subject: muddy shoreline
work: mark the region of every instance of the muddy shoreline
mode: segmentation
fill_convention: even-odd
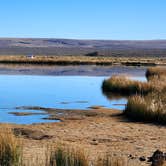
[[[132,156],[132,161],[136,162],[140,165],[151,165],[147,161],[147,157],[151,156],[156,149],[159,149],[166,152],[166,146],[165,142],[166,138],[166,127],[158,125],[147,123],[142,123],[134,122],[130,121],[123,116],[121,111],[101,108],[97,109],[91,109],[87,111],[75,110],[58,110],[58,112],[62,111],[63,113],[68,114],[63,117],[61,122],[55,123],[46,123],[27,125],[23,125],[7,124],[12,130],[23,131],[24,134],[18,136],[22,139],[25,151],[24,150],[24,155],[28,158],[33,158],[35,155],[40,154],[41,159],[44,152],[43,153],[43,148],[49,144],[55,143],[62,142],[69,145],[79,147],[87,151],[92,161],[96,156],[101,155],[105,153],[109,153],[118,156],[122,156],[128,158]],[[44,109],[51,114],[57,110]],[[142,156],[146,157],[146,161],[141,161],[138,159]],[[0,124],[1,128],[7,125],[5,124]]]
[[[89,156],[90,160],[95,160],[95,157],[107,153],[117,156],[122,156],[136,163],[141,166],[149,166],[148,157],[152,155],[155,150],[159,149],[165,152],[166,148],[165,139],[166,141],[166,126],[158,125],[150,123],[142,123],[129,120],[122,113],[122,111],[109,109],[97,106],[94,106],[86,110],[61,109],[37,107],[18,107],[18,109],[27,111],[22,113],[16,112],[10,112],[17,116],[26,116],[30,115],[27,110],[33,110],[42,111],[45,113],[49,114],[47,120],[59,120],[59,122],[41,123],[28,125],[6,124],[0,124],[0,128],[5,128],[6,126],[12,129],[12,130],[17,137],[21,138],[23,145],[23,152],[26,160],[32,160],[36,158],[42,160],[45,155],[45,148],[50,144],[55,144],[62,142],[73,147],[78,147],[86,151]],[[13,65],[8,65],[0,64],[0,74],[36,75],[75,75],[109,76],[114,73],[128,74],[140,76],[144,75],[146,67],[139,67],[139,73],[137,67],[113,66],[80,66],[57,66]],[[140,158],[145,158],[145,161],[140,161]]]

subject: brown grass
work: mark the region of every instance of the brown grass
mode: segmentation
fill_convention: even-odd
[[[166,90],[166,68],[162,67],[160,67],[155,68],[151,68],[147,69],[146,76],[148,78],[148,82],[144,82],[134,81],[127,78],[123,76],[114,76],[109,79],[104,81],[103,83],[103,87],[102,87],[105,94],[109,94],[108,92],[116,93],[119,94],[128,95],[130,96],[126,107],[124,113],[126,116],[132,119],[140,121],[154,122],[162,124],[166,124],[166,96],[165,98]]]
[[[99,56],[97,57],[85,56],[81,55],[83,56],[35,56],[34,58],[30,58],[25,56],[13,56],[1,55],[0,58],[0,63],[3,64],[37,64],[41,65],[42,64],[53,65],[57,64],[55,65],[112,65],[116,64],[123,65],[128,65],[139,66],[141,65],[152,66],[160,64],[164,65],[165,63],[166,65],[166,59],[152,58],[143,58],[135,57],[137,58],[131,57],[118,57],[120,58]]]
[[[147,84],[149,83],[154,87],[152,92],[148,93],[148,94],[143,96],[137,95],[129,98],[128,101],[127,105],[125,109],[124,114],[128,116],[127,117],[131,118],[135,120],[143,121],[160,123],[165,125],[166,123],[166,78],[166,68],[162,67],[164,68],[151,68],[147,70],[146,75],[149,81]]]
[[[150,67],[152,68],[148,68],[146,72],[146,76],[148,80],[150,80],[156,78],[156,79],[159,78],[159,79],[166,76],[166,67],[154,67],[156,68],[152,67],[154,68]]]
[[[51,150],[50,157],[48,164],[50,166],[89,166],[88,160],[85,154],[80,150],[78,150],[74,148],[70,148],[67,146],[63,147],[65,146],[57,146],[55,150]]]
[[[148,93],[153,91],[154,90],[154,86],[150,83],[142,82],[131,80],[124,76],[112,76],[112,77],[106,80],[104,80],[102,87],[103,91],[108,92],[109,92],[125,95],[141,94],[145,94],[144,95]]]
[[[0,134],[0,165],[5,166],[21,166],[22,158],[22,150],[20,145],[20,141],[17,139],[15,137],[12,133],[10,129],[1,129]]]
[[[140,95],[133,96],[128,99],[128,102],[124,112],[125,115],[130,118],[138,121],[149,122],[154,122],[162,124],[166,124],[166,98],[164,94],[166,94],[166,90],[165,92],[157,92],[150,94],[147,96],[138,96]]]

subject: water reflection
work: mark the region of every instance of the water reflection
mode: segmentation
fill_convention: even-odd
[[[8,113],[15,112],[31,112],[28,110],[18,110],[14,108],[24,106],[36,106],[48,108],[73,109],[87,109],[92,106],[96,105],[100,105],[109,108],[123,110],[127,101],[126,97],[116,96],[111,94],[106,96],[102,94],[101,87],[102,83],[104,79],[108,78],[108,76],[47,76],[25,75],[0,75],[0,121],[2,123],[6,123],[29,124],[34,123],[53,122],[49,120],[43,120],[49,115],[41,114],[35,114],[24,116],[17,116]],[[138,69],[133,68],[135,74],[137,70],[141,79],[143,79],[143,70],[141,69],[142,76]],[[109,71],[109,77],[112,74],[116,74],[114,69],[113,72]],[[40,113],[39,111],[31,110],[34,113]],[[117,74],[119,71],[117,69]],[[130,75],[132,72],[130,70]]]

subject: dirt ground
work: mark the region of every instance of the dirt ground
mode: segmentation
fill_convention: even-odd
[[[42,156],[46,147],[51,144],[62,143],[69,145],[73,147],[78,147],[86,151],[89,156],[89,160],[94,160],[98,156],[107,153],[111,154],[115,156],[123,156],[131,160],[136,161],[141,165],[151,165],[147,161],[147,157],[152,156],[153,152],[159,149],[165,152],[166,150],[166,146],[165,142],[166,138],[166,127],[153,124],[147,124],[135,122],[131,122],[122,115],[120,111],[113,110],[97,107],[94,109],[88,110],[81,114],[79,112],[81,111],[69,111],[68,116],[62,117],[61,120],[63,121],[56,123],[39,124],[27,125],[21,125],[9,124],[8,126],[13,129],[18,130],[24,130],[21,137],[23,142],[25,158],[33,160],[34,156],[39,156],[43,158]],[[146,161],[139,161],[139,158],[143,156],[146,158]],[[5,124],[1,124],[2,128]]]

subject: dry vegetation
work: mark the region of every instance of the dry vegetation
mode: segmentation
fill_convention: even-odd
[[[42,160],[42,161],[37,158],[35,158],[35,160],[28,159],[28,161],[24,159],[24,156],[22,148],[23,147],[19,139],[14,136],[11,130],[7,129],[7,131],[5,128],[6,132],[1,132],[0,137],[0,165],[3,166],[33,166],[31,165],[37,166],[35,165],[42,166],[128,166],[127,161],[122,158],[113,157],[108,155],[105,155],[105,156],[101,158],[97,158],[97,160],[95,161],[89,161],[88,157],[85,152],[67,145],[61,145],[61,144],[54,147],[53,144],[51,147],[47,146],[45,152],[44,160]]]
[[[3,166],[17,166],[21,165],[22,161],[22,150],[20,141],[17,139],[15,137],[12,133],[12,131],[8,129],[1,129],[0,134],[0,165]]]
[[[140,121],[154,122],[159,123],[166,124],[166,96],[165,98],[166,90],[166,68],[162,67],[158,67],[156,68],[149,68],[146,73],[146,76],[148,80],[148,82],[144,82],[134,81],[128,79],[124,77],[118,76],[114,76],[111,78],[103,82],[103,91],[107,91],[128,95],[133,95],[129,97],[127,105],[125,109],[124,114],[132,119]]]
[[[88,65],[86,64],[93,65],[114,65],[118,64],[125,65],[134,65],[138,66],[143,65],[150,65],[148,66],[155,65],[165,65],[166,63],[166,58],[154,58],[148,57],[150,58],[138,57],[113,57],[95,56],[97,57],[89,56],[34,56],[33,58],[25,56],[6,56],[1,55],[0,58],[0,63],[3,64],[36,64],[59,65]]]
[[[124,95],[141,94],[146,94],[153,91],[154,87],[152,84],[144,82],[142,82],[131,80],[124,76],[115,76],[115,75],[110,78],[106,80],[104,80],[102,87],[103,91],[104,91],[120,94]]]

